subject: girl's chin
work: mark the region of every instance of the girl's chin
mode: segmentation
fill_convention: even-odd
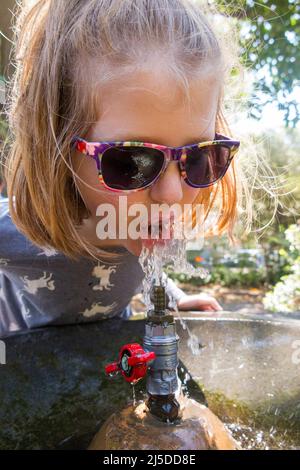
[[[124,245],[127,250],[134,255],[139,257],[142,249],[142,240],[140,239],[135,240],[128,238],[130,239],[128,239],[124,241]]]

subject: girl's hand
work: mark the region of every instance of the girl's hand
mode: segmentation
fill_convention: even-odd
[[[214,297],[204,293],[200,293],[195,295],[187,295],[183,297],[177,302],[177,306],[179,310],[197,310],[204,311],[202,310],[209,311],[219,311],[224,310]]]

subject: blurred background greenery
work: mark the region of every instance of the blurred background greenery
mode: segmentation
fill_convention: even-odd
[[[223,16],[222,20],[234,22],[238,29],[240,54],[246,67],[251,88],[249,92],[249,108],[239,123],[240,128],[246,129],[263,147],[275,174],[280,174],[281,181],[288,194],[281,196],[281,203],[271,224],[260,233],[252,233],[235,248],[229,248],[226,237],[210,240],[200,249],[193,247],[188,250],[187,255],[190,262],[196,266],[203,266],[209,269],[210,275],[204,280],[179,273],[170,275],[189,286],[210,285],[232,288],[258,289],[261,294],[261,308],[273,311],[292,312],[300,310],[300,125],[299,121],[300,91],[300,49],[299,45],[300,29],[300,4],[298,0],[239,0],[235,2],[224,0],[207,0],[208,4],[217,4]],[[12,34],[11,23],[16,0],[0,0],[0,108],[5,102],[5,84],[14,71],[10,58]],[[261,197],[257,188],[255,197],[258,202],[256,214],[262,226],[270,220],[272,209],[267,198]],[[8,127],[3,113],[1,113],[0,124],[0,148],[6,138]],[[0,167],[0,194],[6,195]],[[26,0],[34,4],[35,0]]]

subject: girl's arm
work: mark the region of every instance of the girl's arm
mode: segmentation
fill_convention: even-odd
[[[165,275],[167,279],[167,284],[166,288],[167,294],[171,295],[177,302],[177,306],[179,310],[188,310],[211,311],[219,311],[224,309],[220,305],[215,298],[203,292],[198,294],[190,295],[185,294],[185,292],[176,285],[174,281]]]

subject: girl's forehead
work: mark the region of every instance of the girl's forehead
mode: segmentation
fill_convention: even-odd
[[[126,79],[122,78],[119,82],[115,81],[111,84],[106,85],[101,95],[101,100],[105,110],[105,106],[110,108],[112,101],[119,103],[126,102],[128,108],[135,106],[148,107],[157,107],[159,111],[164,111],[168,112],[175,111],[186,106],[190,108],[196,107],[197,108],[210,97],[214,98],[219,96],[221,85],[221,77],[213,73],[208,75],[202,74],[199,78],[188,81],[185,88],[173,77],[169,74],[159,73],[156,72],[152,74],[147,71],[139,71],[133,75],[129,75]]]
[[[97,98],[99,105],[99,113],[96,121],[90,128],[85,138],[91,141],[135,140],[176,147],[202,140],[210,140],[214,138],[217,109],[220,91],[220,80],[205,75],[201,78],[189,81],[188,97],[177,82],[171,75],[160,75],[142,71],[138,71],[136,74],[114,81],[102,88]],[[146,140],[140,137],[147,136]]]

